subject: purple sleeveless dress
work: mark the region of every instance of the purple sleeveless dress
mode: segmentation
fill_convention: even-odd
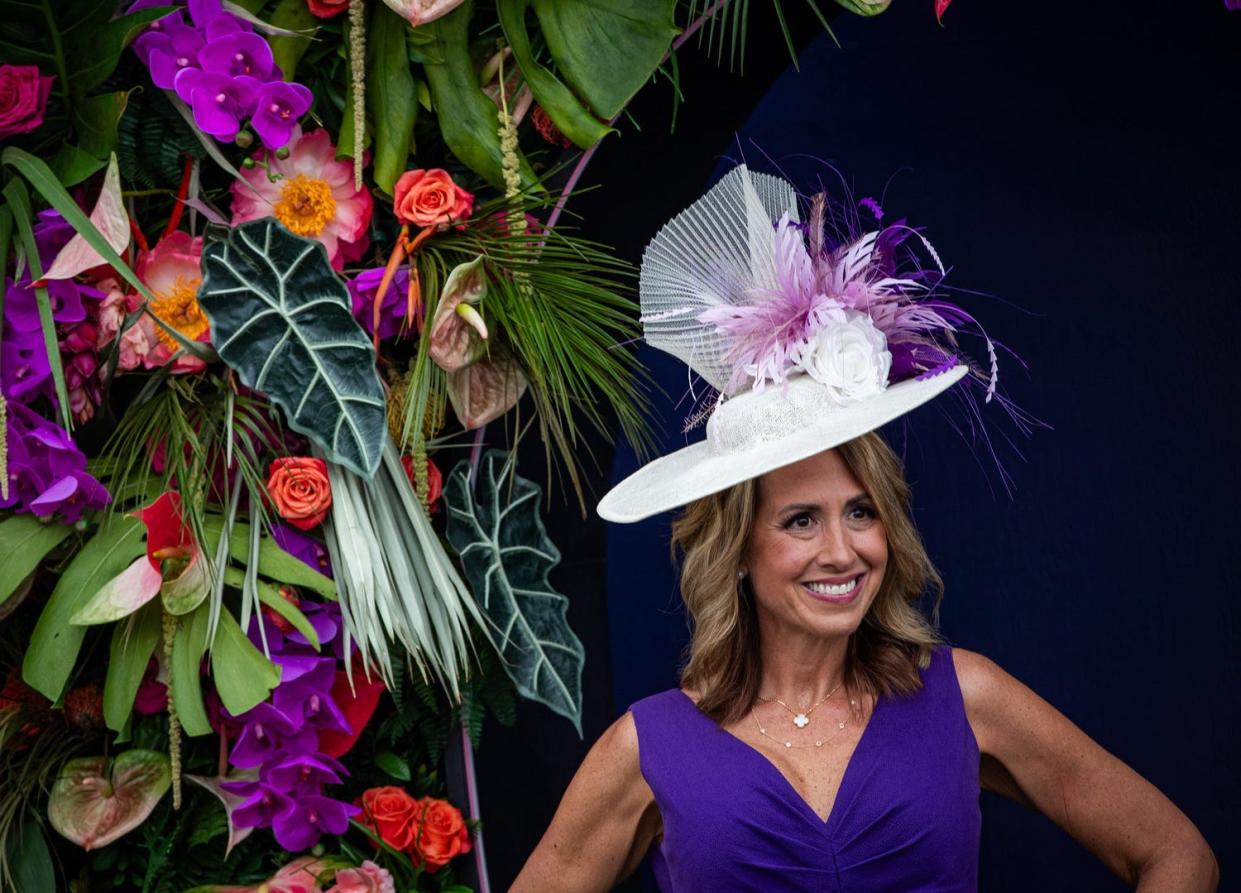
[[[665,833],[651,854],[656,877],[662,893],[714,893],[718,891],[786,891],[975,893],[977,884],[980,829],[978,748],[967,719],[949,648],[936,649],[919,692],[910,698],[880,698],[847,767],[830,816],[825,823],[765,756],[715,724],[678,688],[640,700],[631,707],[638,734],[641,772],[654,793]]]

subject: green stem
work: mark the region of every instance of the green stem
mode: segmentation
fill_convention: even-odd
[[[67,108],[71,106],[69,91],[69,80],[60,33],[53,15],[50,3],[46,0],[41,0],[41,5],[53,46],[54,56],[59,79],[59,88],[65,100]]]

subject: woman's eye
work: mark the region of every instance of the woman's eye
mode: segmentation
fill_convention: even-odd
[[[789,530],[804,530],[809,528],[813,521],[811,514],[803,512],[793,516],[784,522],[783,527]]]
[[[868,521],[876,519],[878,516],[876,511],[872,507],[864,505],[859,505],[850,510],[850,517],[855,520],[862,521]]]

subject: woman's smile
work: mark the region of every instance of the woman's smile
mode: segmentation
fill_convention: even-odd
[[[846,578],[843,582],[838,583],[831,580],[817,580],[804,582],[800,585],[806,593],[817,601],[835,605],[848,605],[853,603],[862,591],[866,573],[862,572]]]

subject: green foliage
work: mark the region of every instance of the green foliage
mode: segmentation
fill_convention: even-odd
[[[73,532],[72,526],[42,522],[31,514],[12,516],[0,523],[0,554],[6,557],[0,568],[0,604],[4,603],[30,574],[36,569],[46,556]]]
[[[739,63],[743,73],[750,8],[750,0],[727,0],[717,3],[712,0],[689,0],[688,19],[693,21],[700,16],[708,18],[707,26],[699,33],[705,36],[708,52],[714,52],[722,63],[726,44],[728,48],[730,70]],[[780,0],[773,0],[773,10],[777,17],[793,65],[797,68],[798,62],[794,40]],[[822,12],[815,0],[806,0],[807,5],[829,35],[836,40],[829,23],[836,10],[827,15]],[[869,11],[860,14],[873,15],[886,9],[886,4],[869,7]],[[840,5],[858,12],[851,0],[836,0]]]
[[[121,173],[125,181],[144,188],[176,187],[182,176],[185,155],[201,160],[206,153],[197,137],[160,91],[151,89],[133,92],[117,127],[117,155]]]
[[[533,0],[533,6],[551,54],[564,78],[595,114],[607,121],[617,116],[636,92],[652,75],[669,49],[672,39],[679,31],[673,20],[676,0],[577,0],[569,4],[557,0]]]
[[[415,85],[409,62],[405,35],[409,28],[408,23],[382,3],[374,3],[367,36],[366,99],[371,120],[383,123],[374,134],[374,164],[373,173],[376,183],[382,191],[391,194],[396,180],[406,169],[415,119],[418,108]]]
[[[15,828],[3,841],[7,863],[11,871],[11,886],[15,893],[35,893],[55,890],[55,874],[50,853],[40,822],[33,811],[27,811],[19,818]]]
[[[298,32],[297,36],[276,34],[268,37],[275,63],[280,67],[286,80],[295,80],[298,64],[315,38],[320,22],[310,11],[306,0],[279,0],[268,20],[272,26],[289,31]]]
[[[571,720],[580,733],[581,709],[581,674],[585,656],[581,642],[566,623],[567,599],[551,587],[547,573],[560,561],[560,553],[548,537],[538,512],[542,491],[538,486],[514,473],[507,453],[493,449],[484,456],[477,473],[477,495],[470,490],[469,463],[463,460],[449,475],[443,492],[449,515],[446,536],[459,554],[466,575],[483,610],[496,628],[493,636],[506,670],[522,696],[540,702]]]
[[[113,518],[102,526],[74,557],[61,575],[36,625],[23,660],[22,675],[26,682],[50,700],[55,701],[59,698],[72,671],[86,630],[69,624],[69,618],[94,595],[101,583],[117,575],[145,550],[143,539],[144,528],[140,521],[129,518]]]
[[[207,246],[202,256],[203,279],[197,299],[210,320],[217,351],[248,387],[268,394],[284,411],[291,427],[314,440],[330,458],[370,480],[378,467],[387,433],[385,393],[375,370],[372,344],[353,317],[348,291],[332,269],[322,243],[291,234],[275,218],[263,218],[231,229],[228,240]]]
[[[149,662],[161,638],[162,606],[156,600],[147,604],[132,616],[114,625],[107,666],[103,697],[103,712],[107,727],[119,733],[129,720],[135,698]]]

